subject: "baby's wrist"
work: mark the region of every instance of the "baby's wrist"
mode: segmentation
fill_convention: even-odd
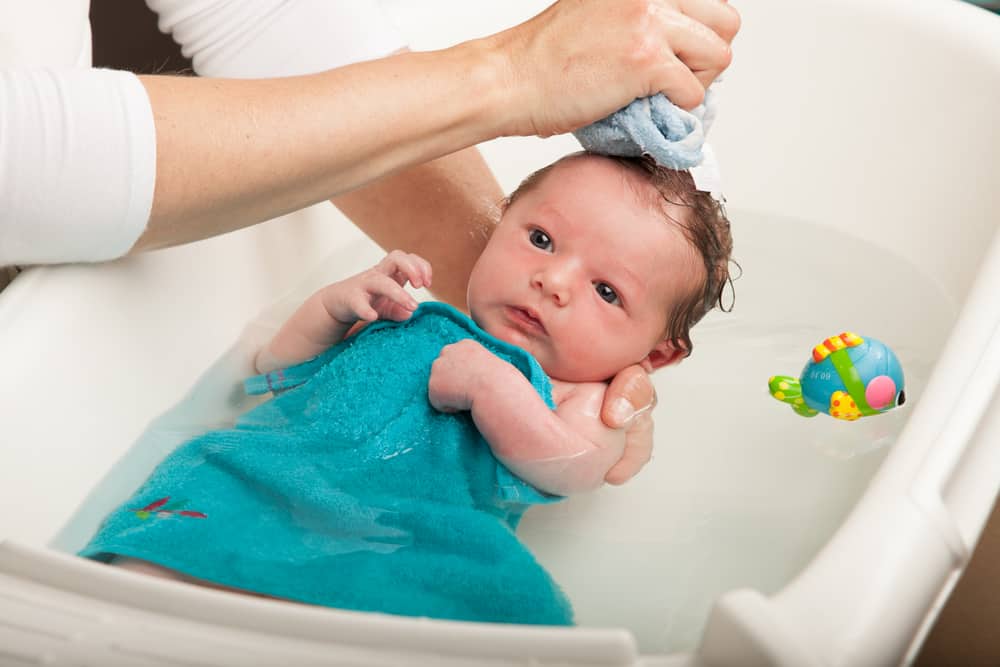
[[[468,395],[471,403],[470,410],[478,404],[487,406],[498,405],[501,396],[516,387],[516,379],[522,375],[514,366],[484,350],[483,359],[471,365]]]

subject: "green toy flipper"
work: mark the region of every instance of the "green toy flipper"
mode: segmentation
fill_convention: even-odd
[[[770,377],[768,384],[770,394],[776,399],[789,404],[796,413],[804,417],[813,417],[819,412],[806,405],[802,396],[801,385],[798,379],[792,377],[779,375]]]

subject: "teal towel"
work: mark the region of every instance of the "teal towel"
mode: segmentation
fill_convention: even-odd
[[[105,561],[111,553],[148,560],[197,578],[288,599],[340,608],[459,620],[562,625],[572,624],[570,602],[513,532],[528,505],[556,501],[515,476],[494,457],[468,413],[440,414],[428,402],[427,387],[431,366],[443,346],[470,337],[519,368],[551,408],[551,382],[527,352],[490,336],[460,312],[441,303],[425,303],[404,323],[378,322],[310,361],[246,381],[248,393],[276,392],[276,397],[244,414],[231,429],[210,432],[181,446],[164,461],[130,500],[111,514],[80,555]]]

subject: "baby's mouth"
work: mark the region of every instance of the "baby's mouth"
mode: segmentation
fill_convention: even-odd
[[[508,317],[512,322],[520,328],[528,333],[547,334],[547,330],[535,312],[527,308],[509,306],[505,309]]]

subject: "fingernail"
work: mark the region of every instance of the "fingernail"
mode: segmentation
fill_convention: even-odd
[[[635,407],[626,399],[620,398],[615,401],[611,408],[611,415],[614,421],[623,425],[635,415]]]

